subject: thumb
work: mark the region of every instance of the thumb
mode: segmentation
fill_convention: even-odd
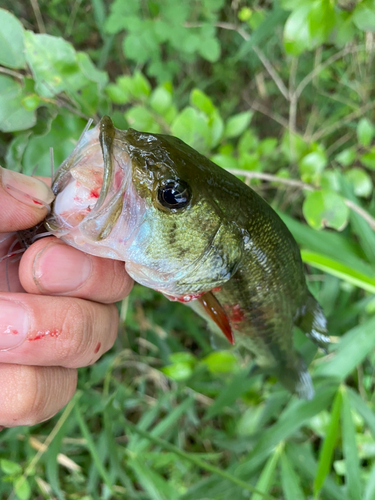
[[[43,182],[33,177],[28,176],[0,167],[0,232],[10,232],[28,228],[34,226],[45,218],[49,209],[49,204],[53,201],[54,197],[52,190]]]

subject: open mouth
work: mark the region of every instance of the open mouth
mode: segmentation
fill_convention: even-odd
[[[104,117],[96,127],[83,133],[74,150],[58,169],[52,188],[56,196],[51,213],[46,220],[46,226],[52,233],[70,243],[87,251],[88,245],[98,246],[111,235],[121,215],[121,231],[122,237],[116,234],[116,242],[125,241],[138,217],[139,202],[135,203],[137,197],[132,186],[132,175],[131,160],[127,151],[127,145],[120,131],[116,130],[108,117]],[[94,253],[114,258],[120,258],[115,254],[107,255],[104,250],[98,250]],[[113,251],[113,241],[105,241],[111,246]]]

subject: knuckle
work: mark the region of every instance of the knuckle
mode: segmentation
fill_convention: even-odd
[[[76,368],[80,366],[80,361],[86,350],[88,341],[90,337],[95,320],[92,313],[92,307],[87,303],[78,299],[75,299],[68,302],[67,308],[63,311],[63,319],[61,331],[61,335],[57,344],[59,351],[59,359],[62,366],[70,368]]]

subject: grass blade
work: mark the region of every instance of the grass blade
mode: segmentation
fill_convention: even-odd
[[[103,465],[101,457],[100,457],[93,440],[90,432],[83,418],[78,404],[77,403],[74,409],[76,418],[80,428],[83,436],[87,442],[87,447],[91,455],[96,467],[99,474],[110,491],[112,491],[112,483],[110,478],[108,474]]]
[[[272,456],[267,461],[258,481],[256,485],[256,489],[264,493],[268,493],[273,483],[276,467],[278,463],[281,453],[284,447],[282,442],[276,449]],[[262,496],[258,494],[254,494],[251,500],[262,500]]]
[[[178,456],[194,464],[200,468],[207,471],[218,475],[224,478],[243,489],[252,493],[258,493],[263,500],[277,500],[276,498],[267,494],[263,493],[244,481],[233,475],[210,464],[193,454],[188,453],[182,450],[168,442],[151,434],[148,432],[138,427],[127,420],[125,420],[125,426],[131,431],[140,435],[155,444],[174,453]]]
[[[222,412],[225,407],[230,406],[245,392],[248,390],[252,383],[252,381],[249,375],[249,369],[242,371],[234,377],[224,389],[220,393],[218,397],[215,401],[209,408],[204,418],[209,419],[218,414]]]
[[[334,352],[333,356],[329,356],[316,366],[315,375],[326,378],[333,378],[341,382],[360,364],[375,347],[375,316],[368,321],[359,325],[348,332],[344,335]]]
[[[262,434],[254,448],[248,456],[246,462],[237,467],[237,471],[243,476],[246,476],[261,466],[265,460],[279,443],[285,440],[299,429],[304,423],[324,409],[327,408],[331,401],[335,390],[333,387],[324,387],[317,391],[315,398],[311,401],[292,399],[289,405],[280,416],[276,423]]]
[[[321,447],[317,471],[314,482],[314,495],[318,496],[326,477],[329,472],[331,466],[333,454],[337,439],[339,429],[341,406],[342,408],[342,398],[341,391],[338,390],[332,406],[331,419],[327,429],[324,441]]]
[[[281,480],[283,492],[285,496],[285,500],[306,500],[300,484],[299,478],[292,465],[289,459],[284,452],[281,456]]]
[[[349,495],[352,500],[358,500],[362,499],[362,489],[360,473],[360,467],[357,448],[354,423],[352,418],[350,402],[346,389],[342,388],[342,431],[343,451],[346,467],[346,481]]]
[[[367,482],[364,494],[363,500],[373,500],[375,497],[375,465],[373,465]]]
[[[305,249],[325,256],[338,261],[348,266],[354,270],[360,273],[371,276],[375,273],[371,265],[362,260],[359,256],[361,251],[352,241],[335,232],[321,231],[317,231],[282,213],[277,212],[287,226],[300,246]]]
[[[366,403],[360,396],[351,389],[347,387],[347,393],[350,400],[351,406],[362,416],[375,440],[375,416],[374,414]]]
[[[328,273],[369,292],[375,294],[375,278],[361,273],[352,268],[333,259],[326,257],[323,255],[305,250],[301,250],[302,261],[324,272]]]

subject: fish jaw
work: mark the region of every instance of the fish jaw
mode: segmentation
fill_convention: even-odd
[[[132,183],[132,167],[131,160],[123,142],[115,141],[112,152],[113,158],[113,173],[110,184],[104,197],[101,195],[105,173],[105,167],[102,150],[99,138],[100,132],[100,125],[85,133],[67,160],[60,166],[52,186],[56,196],[51,215],[46,218],[46,226],[50,232],[70,245],[90,254],[107,258],[126,261],[126,249],[129,245],[146,209],[146,203],[136,192]]]

